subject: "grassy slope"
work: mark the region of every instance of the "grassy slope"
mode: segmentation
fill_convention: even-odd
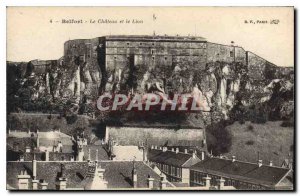
[[[223,154],[229,158],[234,155],[238,158],[236,159],[252,162],[256,162],[258,157],[258,150],[260,153],[260,159],[262,159],[264,164],[268,164],[271,159],[275,165],[280,166],[286,157],[287,159],[290,152],[292,159],[293,153],[291,147],[293,145],[294,129],[291,127],[280,127],[281,121],[270,122],[270,121],[264,124],[255,124],[248,122],[241,124],[237,122],[227,127],[230,131],[233,137],[231,149],[229,153]],[[255,142],[250,146],[245,143],[249,141]],[[249,129],[249,125],[253,126],[253,130]]]
[[[11,129],[12,130],[16,130],[27,131],[29,128],[31,131],[35,131],[37,127],[40,131],[48,131],[54,129],[59,129],[64,133],[71,135],[73,134],[75,129],[78,128],[83,128],[87,131],[91,131],[97,128],[91,124],[92,119],[86,116],[80,115],[78,115],[76,120],[74,122],[70,123],[67,122],[66,118],[62,117],[63,118],[59,118],[59,115],[55,114],[52,114],[50,119],[49,114],[37,113],[13,113],[8,116],[8,118],[7,127]]]

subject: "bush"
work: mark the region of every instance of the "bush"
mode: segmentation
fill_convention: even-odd
[[[254,132],[254,127],[252,125],[248,125],[246,131]]]
[[[230,149],[232,144],[232,137],[231,132],[225,127],[230,124],[229,123],[228,121],[221,121],[218,123],[212,124],[208,126],[207,125],[206,131],[207,129],[207,140],[208,150],[211,151],[212,151],[213,155],[217,156],[221,154],[223,154],[229,152]]]
[[[281,123],[281,127],[293,127],[294,125],[294,123],[288,120],[289,121],[284,121]]]
[[[253,145],[254,143],[254,141],[252,140],[248,140],[246,143],[246,145]]]

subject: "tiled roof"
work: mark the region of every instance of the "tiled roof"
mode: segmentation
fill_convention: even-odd
[[[35,146],[36,148],[36,138],[28,137],[24,138],[8,137],[7,140],[7,144],[8,148],[13,150],[16,151],[20,151],[25,152],[26,147],[30,147],[32,150]]]
[[[88,149],[90,149],[90,151],[91,161],[95,161],[96,159],[96,150],[98,150],[98,158],[99,162],[101,160],[109,160],[108,154],[107,153],[105,149],[100,145],[87,145],[89,146],[84,146],[83,148],[85,160],[89,159],[88,158]]]
[[[192,154],[187,154],[180,152],[179,153],[173,152],[168,150],[164,152],[161,150],[155,149],[151,149],[148,154],[149,160],[152,162],[156,162],[179,167],[189,167],[194,164],[200,161],[198,157],[194,158],[193,159]]]
[[[85,179],[87,175],[88,167],[88,162],[69,162],[66,161],[62,162],[37,162],[37,180],[44,180],[49,183],[48,188],[51,189],[56,189],[55,185],[57,177],[59,177],[61,170],[63,164],[65,171],[65,176],[67,179],[67,188],[81,188],[85,187],[86,183]],[[104,161],[99,163],[100,167],[105,169],[104,175],[104,179],[108,182],[108,188],[132,188],[132,176],[131,174],[133,166],[133,161]],[[29,175],[32,175],[32,162],[7,162],[7,185],[14,188],[18,188],[18,183],[17,176],[21,171],[25,169]],[[147,188],[147,179],[149,174],[154,180],[154,187],[157,188],[159,187],[160,176],[156,173],[148,166],[142,162],[135,161],[135,166],[137,174],[138,183],[137,184],[138,188]]]
[[[215,175],[232,178],[243,181],[253,183],[258,183],[266,186],[270,186],[275,185],[284,177],[288,174],[290,170],[288,169],[278,167],[263,165],[259,168],[258,164],[238,161],[233,161],[228,159],[214,158],[207,158],[207,159],[198,163],[191,167],[191,170],[199,171],[202,172]]]

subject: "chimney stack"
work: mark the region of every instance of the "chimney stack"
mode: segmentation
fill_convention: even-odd
[[[201,153],[201,160],[204,160],[205,158],[205,152],[203,150]]]
[[[132,176],[133,187],[136,188],[137,188],[137,172],[135,166],[135,161],[133,161],[133,165]]]
[[[39,180],[32,180],[32,189],[34,190],[38,190],[38,184]]]
[[[21,155],[20,154],[19,161],[24,161],[24,157],[25,156]]]
[[[79,145],[78,147],[78,151],[77,160],[79,161],[83,161],[84,155],[83,146]]]
[[[235,162],[236,160],[236,156],[232,156],[232,162]]]
[[[167,147],[164,146],[162,149],[164,153],[165,152],[167,151]]]
[[[26,146],[25,152],[30,153],[31,151],[31,150],[30,146]]]
[[[195,158],[196,158],[196,151],[194,150],[192,154],[192,157]]]
[[[17,176],[18,180],[18,188],[21,190],[28,190],[29,188],[29,183],[30,175],[27,174],[26,170],[22,171],[21,171],[20,175]]]
[[[258,166],[261,167],[262,165],[262,160],[258,160]]]
[[[204,176],[205,184],[206,182],[205,186],[209,188],[211,186],[210,183],[211,178],[207,175],[205,178]]]
[[[160,181],[160,189],[162,190],[166,188],[167,181],[166,181],[164,176],[162,175],[161,174]]]
[[[148,188],[151,189],[155,188],[154,187],[154,178],[152,178],[149,174],[147,180],[148,184]]]
[[[171,151],[174,152],[175,152],[174,148],[171,148]]]
[[[34,156],[32,163],[32,174],[34,181],[36,179],[37,173],[37,163],[35,153]]]
[[[188,149],[184,149],[184,153],[187,154],[188,154]]]
[[[58,177],[57,188],[59,190],[66,190],[67,186],[67,178],[65,176],[65,168],[63,164],[61,164],[61,171],[59,179]]]
[[[47,190],[48,184],[44,179],[40,184],[41,186],[42,191],[43,190]]]
[[[176,154],[179,153],[179,148],[176,148]]]
[[[98,162],[98,149],[96,149],[96,157],[95,155],[96,159],[95,157],[95,162]]]
[[[219,179],[217,179],[218,185],[218,189],[221,190],[225,187],[224,186],[225,181],[222,177]]]
[[[151,145],[151,149],[154,149],[154,147],[155,146]]]
[[[270,160],[269,165],[269,166],[273,166],[273,164],[272,160]]]
[[[47,149],[45,152],[45,161],[49,161],[49,151]]]
[[[67,178],[61,177],[59,179],[58,177],[57,189],[60,190],[66,190],[67,186]]]

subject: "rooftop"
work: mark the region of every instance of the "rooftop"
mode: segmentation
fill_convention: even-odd
[[[65,177],[67,178],[67,188],[82,188],[86,186],[86,180],[89,166],[88,162],[69,162],[65,161],[61,162],[49,162],[37,161],[37,180],[44,180],[49,183],[48,188],[51,189],[56,189],[55,184],[57,178],[61,171],[62,166],[63,164]],[[105,169],[104,175],[104,179],[108,182],[108,188],[132,188],[132,177],[133,161],[100,161],[98,164],[101,168]],[[16,188],[18,187],[18,183],[17,176],[22,171],[26,170],[29,175],[32,175],[32,162],[7,162],[7,187]],[[159,187],[160,176],[156,173],[148,166],[142,162],[135,161],[135,166],[137,174],[137,188],[148,188],[147,182],[148,174],[154,179],[154,189]]]
[[[200,161],[200,160],[197,156],[194,158],[193,159],[193,155],[189,153],[178,152],[178,153],[169,150],[165,151],[158,149],[151,149],[148,154],[148,157],[151,162],[156,162],[179,167],[189,167]]]
[[[252,183],[258,183],[262,185],[269,186],[273,186],[279,183],[290,171],[289,169],[266,165],[259,166],[255,163],[244,162],[236,160],[237,161],[233,161],[229,159],[215,158],[207,158],[207,159],[196,164],[191,167],[191,170],[207,173],[220,176],[227,177],[247,182]]]

